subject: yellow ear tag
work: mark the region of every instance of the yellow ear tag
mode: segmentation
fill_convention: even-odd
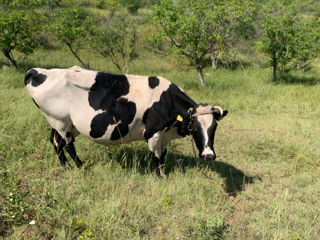
[[[183,121],[183,117],[181,115],[177,115],[177,121],[183,122],[181,121]]]

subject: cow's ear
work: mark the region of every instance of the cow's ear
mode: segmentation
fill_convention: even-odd
[[[191,116],[195,113],[195,109],[192,107],[190,107],[187,112],[189,116]]]
[[[228,113],[228,110],[223,110],[223,114],[221,115],[220,111],[216,111],[212,114],[214,114],[214,118],[218,121],[225,117]]]

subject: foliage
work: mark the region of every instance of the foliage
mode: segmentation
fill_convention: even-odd
[[[28,54],[32,53],[37,46],[37,43],[34,39],[35,35],[39,32],[41,27],[40,22],[40,15],[33,10],[38,3],[36,0],[31,1],[19,0],[10,1],[6,0],[0,0],[0,49],[11,65],[17,70],[17,64],[13,56],[13,50],[18,51],[24,54]]]
[[[298,15],[295,5],[289,5],[284,2],[274,0],[265,5],[261,10],[262,23],[263,29],[263,35],[262,40],[258,42],[258,47],[268,58],[268,65],[273,66],[273,81],[277,82],[276,72],[279,68],[282,71],[287,70],[291,68],[295,68],[299,62],[307,62],[310,58],[315,57],[315,52],[312,47],[315,42],[314,34],[315,32],[311,30],[312,28],[313,21]]]
[[[130,15],[125,9],[121,9],[116,11],[109,20],[107,26],[97,31],[92,39],[92,47],[97,51],[103,56],[110,59],[120,72],[124,72],[129,73],[130,69],[130,65],[133,60],[138,57],[137,50],[137,31],[138,21],[130,16]]]
[[[199,75],[202,86],[206,85],[202,71],[208,64],[207,55],[210,51],[213,58],[217,57],[218,52],[226,46],[232,30],[238,22],[245,22],[249,20],[252,9],[252,6],[249,1],[208,1],[187,0],[174,1],[166,0],[154,6],[151,18],[155,24],[159,24],[162,30],[160,34],[154,35],[157,42],[161,42],[161,38],[166,37],[174,47],[176,53],[187,58],[191,65],[195,67]]]
[[[82,47],[87,45],[88,39],[93,30],[95,20],[91,17],[84,14],[80,9],[70,6],[60,9],[54,13],[51,19],[53,20],[50,26],[51,31],[55,33],[57,39],[68,47],[71,52],[77,59],[82,65],[84,67],[88,69],[90,64],[83,63],[85,62],[79,57],[78,52]]]
[[[254,10],[254,6],[251,0],[234,0],[230,1],[215,1],[210,14],[210,19],[211,30],[213,37],[209,43],[210,59],[211,57],[212,67],[213,69],[217,69],[218,60],[221,53],[228,53],[230,48],[234,45],[235,42],[239,41],[239,38],[243,36],[248,39],[250,34],[254,32],[253,26],[251,24],[252,17]]]

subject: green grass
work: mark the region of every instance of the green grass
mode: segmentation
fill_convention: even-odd
[[[318,239],[320,235],[320,139],[320,110],[318,106],[320,101],[317,62],[306,72],[295,72],[290,79],[277,85],[271,84],[271,70],[252,67],[233,70],[204,71],[208,86],[202,90],[195,71],[186,69],[178,70],[173,59],[162,59],[155,56],[141,56],[131,67],[133,74],[161,75],[178,84],[196,101],[219,105],[229,110],[228,116],[220,122],[216,135],[216,152],[218,156],[216,162],[198,163],[194,156],[190,138],[171,142],[167,162],[168,179],[162,179],[150,170],[150,158],[146,144],[142,142],[110,147],[98,145],[81,136],[76,139],[76,148],[85,165],[84,169],[62,169],[49,141],[50,127],[33,103],[23,86],[24,71],[34,66],[51,67],[68,67],[78,64],[67,51],[49,51],[40,50],[24,59],[18,57],[22,69],[18,74],[5,65],[0,71],[0,238],[7,239],[178,239],[285,239]],[[116,72],[115,68],[108,61],[84,50],[82,54],[94,69]],[[35,219],[35,225],[28,224]],[[0,58],[1,64],[6,60]]]

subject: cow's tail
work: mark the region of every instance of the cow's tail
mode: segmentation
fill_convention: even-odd
[[[32,79],[32,78],[38,74],[38,70],[37,72],[35,69],[32,69],[28,70],[25,76],[24,81],[25,85],[27,85]]]
[[[48,77],[44,74],[40,73],[35,69],[31,69],[26,73],[24,81],[25,81],[25,85],[28,85],[30,82],[33,87],[37,87],[42,84],[44,83],[47,78]]]

